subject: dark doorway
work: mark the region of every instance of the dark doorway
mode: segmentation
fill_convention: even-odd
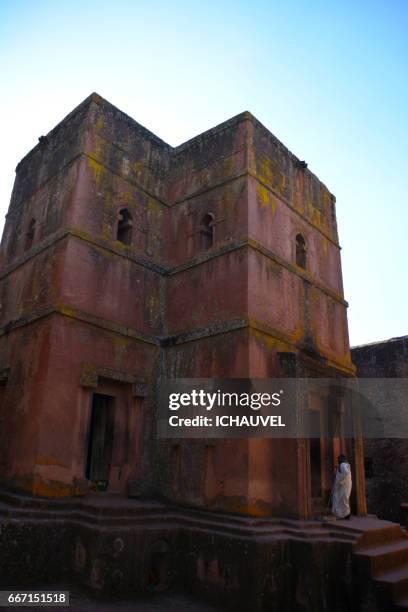
[[[309,439],[310,457],[311,479],[311,498],[320,498],[322,495],[322,486],[321,475],[322,469],[321,446],[321,441],[320,437],[314,437]],[[315,436],[321,431],[320,423],[320,411],[316,410],[309,410],[310,430]]]
[[[93,396],[91,420],[90,425],[86,474],[86,478],[96,484],[99,490],[104,490],[108,488],[112,455],[114,428],[114,397],[95,393]]]

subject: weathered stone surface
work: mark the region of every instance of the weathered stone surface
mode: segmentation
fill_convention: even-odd
[[[368,510],[384,519],[406,522],[405,513],[401,505],[408,502],[408,439],[365,439],[366,487]],[[408,378],[408,335],[380,342],[359,346],[352,348],[352,358],[357,367],[358,378]],[[400,405],[406,404],[406,397],[402,396]]]
[[[2,529],[0,533],[0,587],[16,585],[20,588],[63,582],[88,587],[101,597],[119,598],[127,595],[148,597],[168,589],[188,592],[197,599],[206,600],[226,610],[258,611],[275,610],[314,612],[364,611],[369,602],[371,612],[390,612],[394,594],[387,587],[390,569],[397,571],[408,556],[408,540],[398,525],[372,518],[354,518],[350,521],[328,522],[254,518],[205,512],[161,504],[106,496],[102,493],[93,494],[84,499],[42,500],[0,491],[0,514]],[[390,555],[393,546],[398,553]],[[146,608],[152,602],[146,599]]]

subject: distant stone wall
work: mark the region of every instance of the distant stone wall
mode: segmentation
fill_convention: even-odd
[[[365,439],[366,490],[368,511],[377,514],[380,518],[397,521],[403,521],[401,504],[408,502],[408,439]],[[408,378],[408,335],[386,341],[351,348],[352,359],[357,368],[357,374],[359,378]]]

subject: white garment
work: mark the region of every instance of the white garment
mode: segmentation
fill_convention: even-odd
[[[342,462],[336,472],[335,482],[333,490],[332,509],[333,513],[336,517],[341,519],[344,518],[350,514],[350,507],[349,502],[352,486],[352,481],[350,465],[346,462]]]

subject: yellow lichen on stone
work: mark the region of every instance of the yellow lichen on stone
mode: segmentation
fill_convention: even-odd
[[[159,320],[160,314],[160,301],[158,295],[150,294],[147,298],[145,302],[145,306],[147,311],[150,324],[155,324]]]
[[[149,198],[148,203],[148,212],[151,213],[158,214],[156,215],[160,216],[163,214],[163,206],[156,200],[152,198]]]
[[[282,193],[284,193],[286,186],[287,182],[287,178],[285,174],[283,173],[280,174],[279,185],[279,191]]]
[[[303,324],[298,324],[294,330],[290,333],[291,340],[295,343],[297,343],[301,341],[304,337],[305,330]]]
[[[139,176],[142,172],[144,168],[144,166],[143,162],[138,161],[138,162],[133,163],[133,169],[136,175]]]
[[[65,304],[61,303],[57,303],[56,305],[59,313],[67,317],[74,318],[75,318],[77,313],[76,313],[75,309],[71,308]]]
[[[272,184],[273,178],[273,173],[270,159],[264,156],[261,161],[260,164],[260,171],[261,169],[260,177],[263,181],[263,182]]]
[[[316,226],[321,227],[322,223],[322,216],[321,211],[311,205],[310,210],[311,208],[311,213],[312,221]]]
[[[105,123],[104,118],[102,114],[99,114],[98,118],[95,125],[95,129],[99,131],[104,129],[103,128],[105,127]]]
[[[131,342],[131,340],[125,337],[114,334],[112,334],[111,337],[114,343],[115,344],[121,347],[128,347]]]
[[[235,169],[235,155],[231,155],[223,160],[223,170],[225,175],[227,176],[231,174]]]
[[[260,203],[261,201],[261,206],[270,206],[273,214],[275,214],[276,210],[276,199],[265,187],[260,184],[259,183],[257,187],[257,191],[259,198]]]
[[[59,461],[54,457],[50,456],[40,455],[37,458],[36,464],[39,465],[56,465],[62,467],[67,467]]]
[[[251,327],[250,331],[250,335],[255,338],[263,344],[269,350],[273,350],[273,349],[277,350],[284,349],[286,346],[285,342],[263,331]],[[249,324],[253,323],[251,319],[248,320]]]
[[[103,165],[98,162],[94,159],[90,157],[88,157],[88,164],[94,175],[95,181],[97,183],[99,183],[102,176],[106,173],[106,169],[103,166]]]
[[[102,236],[104,240],[111,241],[112,239],[112,231],[110,226],[109,225],[105,225],[102,232]]]
[[[116,199],[117,199],[119,203],[132,203],[135,199],[133,194],[129,191],[125,191],[120,193],[116,194]]]
[[[70,496],[72,492],[72,486],[56,481],[46,481],[37,475],[32,490],[33,494],[38,496],[45,497],[53,498],[64,497]]]
[[[128,158],[124,157],[122,159],[122,174],[126,176],[129,174],[130,167],[130,163]]]

